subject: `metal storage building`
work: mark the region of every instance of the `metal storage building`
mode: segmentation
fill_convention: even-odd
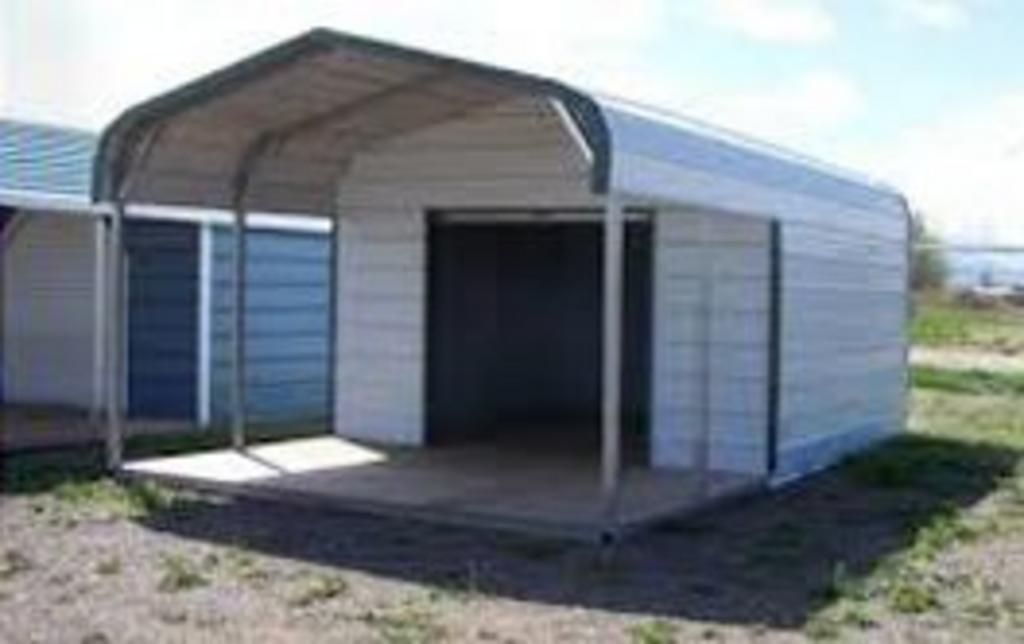
[[[97,414],[103,409],[105,239],[110,212],[93,206],[88,193],[97,136],[85,131],[32,123],[0,120],[0,210],[3,214],[3,284],[2,401],[7,404],[57,407]],[[125,226],[127,265],[127,341],[126,410],[131,418],[223,423],[226,419],[222,398],[226,337],[224,318],[230,315],[232,281],[223,249],[230,251],[231,230],[212,213],[148,211],[142,207]],[[270,227],[257,221],[251,235],[262,272],[249,280],[268,302],[254,301],[249,309],[250,334],[260,353],[250,387],[260,404],[256,417],[267,422],[324,419],[327,415],[328,317],[321,301],[327,298],[329,237],[322,222],[281,222]]]
[[[890,187],[783,150],[649,107],[587,93],[562,82],[318,29],[126,111],[103,135],[93,194],[119,211],[136,202],[234,210],[241,225],[249,210],[319,214],[334,219],[334,431],[343,453],[333,468],[323,459],[312,476],[293,460],[276,474],[227,451],[221,469],[185,459],[131,465],[135,473],[226,484],[260,492],[307,492],[357,506],[448,516],[555,524],[581,508],[575,528],[613,530],[705,500],[718,474],[760,485],[797,478],[900,431],[904,424],[909,225],[905,200]],[[359,474],[344,475],[349,451],[372,445],[430,447],[423,453],[443,455],[447,447],[488,446],[490,462],[433,460],[437,498],[390,497]],[[566,450],[588,459],[581,479],[567,482],[567,466],[543,470],[539,461]],[[246,399],[236,394],[232,408],[236,448],[245,447]],[[552,474],[565,488],[525,491],[525,481]],[[246,348],[241,342],[233,353],[234,375],[244,381]],[[111,464],[120,466],[118,418],[111,425]],[[546,514],[537,509],[558,495],[575,497]],[[524,444],[532,446],[514,468],[503,459]],[[456,467],[483,470],[450,483]]]

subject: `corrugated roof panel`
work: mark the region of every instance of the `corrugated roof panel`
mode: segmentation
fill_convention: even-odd
[[[632,154],[662,162],[748,183],[795,193],[865,209],[900,210],[903,202],[896,191],[870,178],[764,142],[675,114],[655,112],[655,108],[633,105],[618,99],[597,97],[613,134],[613,151]]]
[[[75,129],[8,120],[0,120],[0,192],[6,191],[89,199],[93,159],[98,137],[88,132]]]

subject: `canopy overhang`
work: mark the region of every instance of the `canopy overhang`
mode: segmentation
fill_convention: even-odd
[[[457,119],[514,99],[529,97],[552,102],[590,162],[590,189],[597,195],[618,194],[638,203],[687,205],[778,218],[787,214],[767,207],[765,194],[784,194],[840,206],[851,216],[882,210],[904,218],[905,203],[899,192],[873,179],[703,123],[639,104],[585,92],[555,80],[321,29],[314,30],[128,110],[102,134],[94,167],[92,199],[178,206],[287,213],[331,214],[339,184],[349,164],[364,151],[421,128]],[[737,201],[742,187],[750,187],[763,197]]]
[[[390,138],[462,116],[520,96],[553,100],[580,138],[592,163],[591,187],[598,194],[607,191],[609,171],[609,135],[600,107],[591,97],[556,81],[318,29],[129,110],[104,132],[98,151],[93,184],[94,200],[236,209],[243,198],[246,210],[285,213],[333,213],[338,181],[355,155]]]

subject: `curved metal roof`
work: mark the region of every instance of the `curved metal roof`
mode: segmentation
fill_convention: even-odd
[[[0,204],[15,207],[27,207],[52,208],[62,210],[88,208],[92,162],[96,147],[97,137],[91,133],[81,130],[29,122],[0,119]]]
[[[654,200],[678,197],[670,190],[660,191],[656,177],[666,186],[678,180],[673,171],[684,170],[687,178],[717,177],[834,201],[856,208],[902,208],[901,197],[889,188],[808,159],[673,115],[584,92],[558,81],[324,30],[319,28],[128,110],[102,134],[91,190],[96,201],[115,200],[125,188],[129,167],[138,167],[130,182],[131,200],[220,208],[232,208],[244,188],[248,208],[278,212],[330,213],[339,176],[359,150],[389,137],[448,120],[521,96],[553,99],[563,106],[590,150],[592,190],[597,194],[614,191]],[[259,180],[247,185],[247,170],[259,158]]]

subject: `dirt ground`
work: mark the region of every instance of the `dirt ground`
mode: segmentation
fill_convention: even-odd
[[[612,549],[342,513],[330,514],[281,505],[184,494],[152,486],[120,486],[101,475],[102,452],[81,448],[66,453],[12,456],[0,460],[0,642],[80,643],[129,642],[596,642],[662,644],[673,642],[1024,642],[1024,400],[1017,387],[993,387],[991,374],[1020,374],[1019,360],[982,346],[944,345],[932,337],[931,349],[915,352],[915,364],[950,370],[957,382],[924,378],[914,394],[911,433],[830,471],[790,487],[639,535]],[[935,337],[950,335],[940,319]]]
[[[888,481],[885,460],[847,467],[777,493],[745,502],[629,540],[609,554],[594,547],[347,514],[325,514],[279,505],[176,494],[153,488],[123,488],[101,478],[11,486],[0,497],[0,642],[632,642],[655,644],[677,641],[795,642],[813,639],[868,641],[1022,641],[1024,630],[1016,620],[1018,602],[1024,601],[1024,550],[1018,537],[989,534],[980,556],[967,545],[930,562],[930,568],[955,581],[965,574],[987,593],[976,614],[960,610],[962,600],[941,595],[944,610],[896,610],[856,598],[858,582],[883,573],[948,509],[983,506],[1016,464],[1016,455],[963,452],[964,447],[930,438],[889,460],[900,465],[922,449],[940,462],[949,449],[988,465],[949,488],[866,484],[865,475]]]

